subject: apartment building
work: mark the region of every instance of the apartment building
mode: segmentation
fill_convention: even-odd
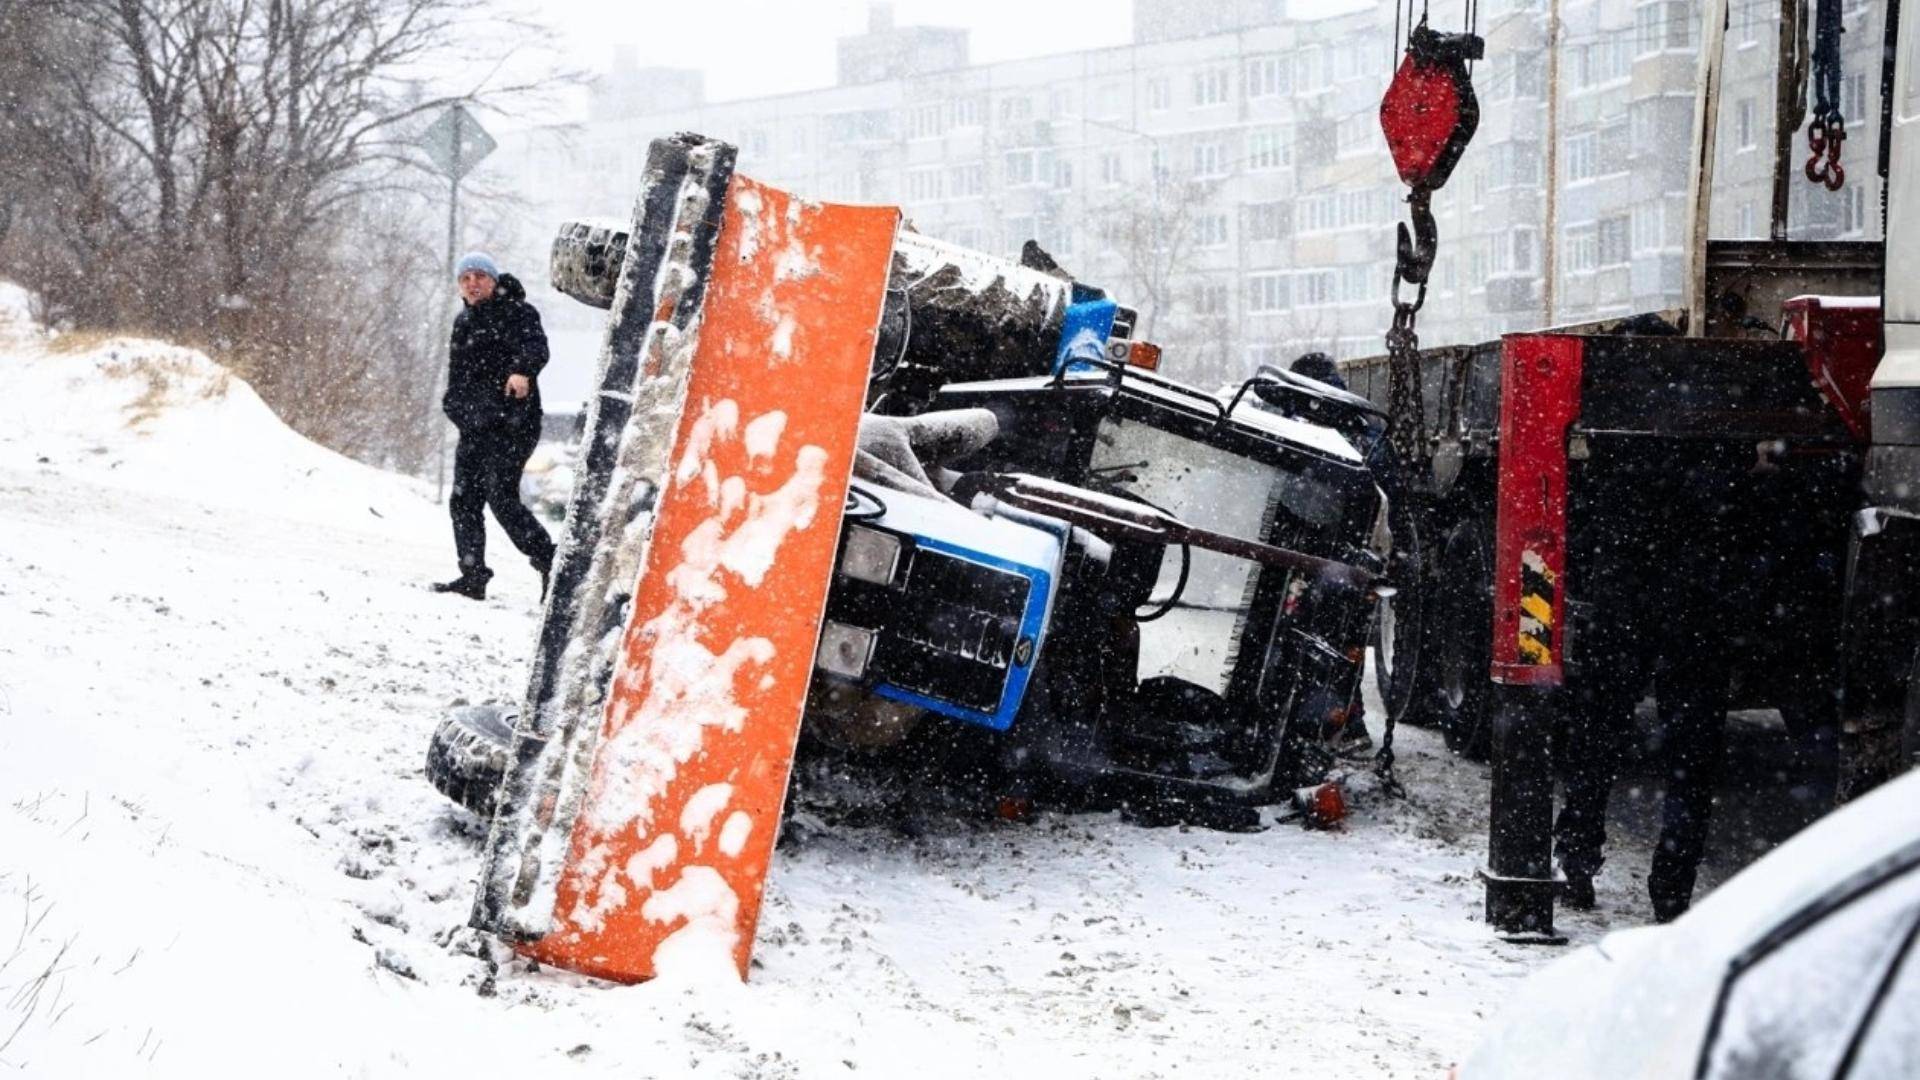
[[[742,170],[815,199],[900,204],[916,229],[966,245],[1012,255],[1031,236],[1076,273],[1142,308],[1145,331],[1168,347],[1168,371],[1199,382],[1224,381],[1314,347],[1349,356],[1378,352],[1389,315],[1394,236],[1405,198],[1379,133],[1378,102],[1396,63],[1394,5],[1373,0],[1245,0],[1197,7],[1181,0],[1136,0],[1131,44],[990,64],[970,64],[963,30],[899,26],[877,5],[867,32],[840,42],[836,86],[729,102],[705,102],[695,78],[621,65],[585,124],[520,132],[504,140],[496,168],[533,206],[518,263],[541,265],[550,226],[566,217],[627,215],[650,138],[690,129],[737,143]],[[1548,63],[1546,0],[1488,0],[1480,12],[1488,53],[1473,73],[1483,112],[1479,134],[1435,204],[1441,250],[1420,328],[1425,344],[1481,340],[1505,331],[1678,305],[1699,16],[1692,0],[1561,0],[1558,64]],[[1769,225],[1777,1],[1733,0],[1713,218],[1716,236],[1764,236]],[[1847,9],[1843,113],[1849,118],[1849,185],[1837,194],[1795,181],[1793,236],[1876,236],[1880,195],[1873,169],[1881,11],[1862,2]],[[575,305],[546,305],[562,331],[591,335],[598,321]],[[1549,259],[1557,270],[1551,298],[1542,284]],[[1555,183],[1549,233],[1549,142]]]

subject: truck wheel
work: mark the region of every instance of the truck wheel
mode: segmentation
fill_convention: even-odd
[[[516,710],[498,705],[456,708],[441,722],[430,740],[425,767],[427,778],[442,795],[484,819],[492,816],[494,795],[503,781],[509,760]]]
[[[1486,760],[1490,747],[1489,703],[1492,602],[1492,563],[1485,543],[1473,525],[1463,523],[1452,531],[1442,552],[1435,595],[1437,621],[1432,659],[1435,712],[1448,748],[1474,761]]]
[[[1422,651],[1423,621],[1426,599],[1425,584],[1420,577],[1421,556],[1420,537],[1410,521],[1396,529],[1395,550],[1389,571],[1389,580],[1396,590],[1395,595],[1381,604],[1373,635],[1376,686],[1388,715],[1395,722],[1418,722],[1419,717],[1409,715],[1423,696],[1422,689],[1432,680],[1424,676]]]

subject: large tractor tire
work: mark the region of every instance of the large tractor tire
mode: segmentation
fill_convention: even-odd
[[[1427,660],[1432,674],[1434,714],[1449,749],[1471,760],[1485,761],[1490,751],[1492,578],[1492,559],[1486,539],[1472,523],[1462,523],[1448,535],[1440,557],[1438,578],[1429,614],[1433,621]]]
[[[498,705],[455,708],[438,727],[430,740],[425,767],[428,779],[442,795],[484,819],[492,817],[494,796],[503,781],[509,762],[516,710]]]

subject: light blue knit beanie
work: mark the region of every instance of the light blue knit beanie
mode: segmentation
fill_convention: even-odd
[[[479,251],[472,251],[461,257],[456,266],[455,279],[470,271],[477,271],[483,273],[497,281],[501,277],[498,265],[490,255]]]

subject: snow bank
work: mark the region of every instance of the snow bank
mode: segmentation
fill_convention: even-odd
[[[23,469],[54,469],[113,486],[205,504],[305,520],[375,527],[382,518],[432,509],[430,486],[365,466],[303,438],[289,429],[245,382],[201,352],[147,339],[49,331],[32,317],[28,294],[17,286],[0,281],[0,374],[8,389],[0,398],[0,465]]]

